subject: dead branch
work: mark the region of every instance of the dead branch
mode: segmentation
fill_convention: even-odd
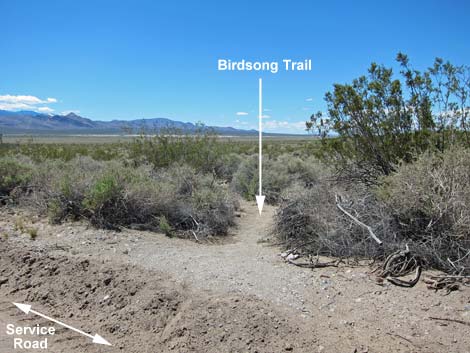
[[[420,278],[421,274],[422,271],[421,266],[417,266],[416,269],[415,276],[412,280],[408,281],[404,281],[394,277],[388,277],[386,278],[389,282],[398,286],[403,287],[410,288],[415,286],[418,282]]]
[[[301,262],[303,263],[296,262],[292,260],[287,260],[288,263],[299,267],[306,268],[317,268],[334,267],[338,267],[338,261],[332,261],[323,263],[317,262],[319,261],[313,262],[314,261],[308,262]]]
[[[347,211],[343,208],[339,202],[339,200],[338,195],[335,195],[336,204],[337,208],[350,218],[357,224],[365,228],[369,233],[372,238],[380,245],[384,243],[376,236],[371,227],[362,222]]]
[[[446,289],[448,295],[452,291],[459,290],[459,284],[467,285],[464,280],[468,278],[468,276],[454,276],[448,275],[450,276],[430,276],[429,278],[425,278],[424,281],[427,285],[427,289],[432,289],[436,291],[442,289]]]
[[[387,332],[386,334],[388,335],[397,337],[404,340],[408,342],[414,346],[416,345],[409,339],[398,334]]]
[[[465,325],[470,326],[470,322],[465,321],[456,319],[443,318],[435,317],[429,317],[429,319],[433,320],[437,320],[444,321],[453,322]]]

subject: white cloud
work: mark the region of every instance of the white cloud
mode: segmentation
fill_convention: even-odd
[[[40,104],[44,102],[38,98],[34,96],[22,95],[15,96],[11,95],[0,95],[0,102],[15,104],[21,103],[26,104]]]
[[[265,114],[261,116],[262,118],[267,119],[271,118],[271,116],[269,115]]]
[[[313,98],[309,97],[310,98],[306,98],[305,101],[309,102],[313,101]]]
[[[249,113],[241,111],[235,113],[237,114],[235,115],[240,116],[244,116],[249,115]]]
[[[29,108],[30,108],[30,106],[26,104],[22,103],[16,103],[4,102],[0,101],[0,109],[3,110],[12,110],[10,111],[19,110],[25,110]]]
[[[27,95],[8,95],[0,95],[0,109],[5,110],[15,111],[22,110],[28,110],[46,113],[50,113],[54,110],[44,104],[57,103],[57,98],[48,98],[44,100],[39,98],[35,96]]]
[[[27,95],[0,95],[0,102],[9,103],[20,103],[33,105],[49,103],[56,103],[58,99],[52,98],[47,98],[46,100],[42,100],[39,98],[35,96]]]
[[[268,108],[264,108],[263,111],[267,112],[271,112],[272,110]]]
[[[52,113],[54,110],[48,107],[38,107],[37,110],[38,112],[47,113]]]
[[[305,121],[291,122],[285,121],[271,120],[270,120],[265,122],[263,126],[265,130],[268,130],[274,132],[300,133],[305,133]]]

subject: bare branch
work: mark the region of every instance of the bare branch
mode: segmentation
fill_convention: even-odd
[[[376,236],[371,227],[362,222],[347,211],[343,208],[339,202],[339,200],[338,195],[335,195],[336,203],[337,208],[350,218],[357,224],[365,228],[369,233],[372,238],[380,245],[384,243]]]

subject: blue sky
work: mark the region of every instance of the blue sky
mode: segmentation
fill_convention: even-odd
[[[0,0],[2,36],[0,43],[0,108],[21,109],[25,107],[58,113],[76,111],[83,116],[98,120],[167,117],[178,120],[244,128],[257,128],[258,77],[262,77],[264,84],[265,130],[279,132],[303,132],[303,123],[313,112],[326,109],[323,96],[336,82],[345,83],[364,73],[372,61],[393,66],[396,53],[402,51],[408,54],[416,68],[424,69],[432,64],[434,57],[440,56],[456,64],[470,64],[469,28],[470,2],[453,0],[445,1],[250,1],[66,1],[12,1]],[[279,61],[285,58],[298,59],[312,59],[313,70],[309,72],[280,72],[276,74],[251,72],[217,72],[218,58],[259,61]]]

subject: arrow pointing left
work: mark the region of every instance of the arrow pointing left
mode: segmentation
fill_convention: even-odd
[[[91,339],[93,343],[103,345],[112,346],[108,341],[98,334],[92,335],[75,328],[71,326],[49,317],[34,310],[33,310],[31,305],[19,303],[13,303],[16,307],[26,314],[32,313],[45,319],[56,323],[73,331],[74,331]]]

